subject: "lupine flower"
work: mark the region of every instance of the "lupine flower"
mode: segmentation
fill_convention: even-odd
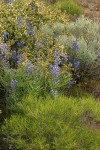
[[[3,34],[4,36],[4,41],[6,42],[8,39],[9,34],[6,30]]]
[[[4,60],[3,59],[0,55],[0,61]]]
[[[7,71],[9,72],[7,73],[12,73],[13,71],[12,67],[11,69],[10,67]]]
[[[59,66],[54,64],[55,65],[52,65],[51,73],[52,75],[52,83],[56,84],[55,83],[57,84],[58,83],[58,79],[60,68]]]
[[[11,3],[15,0],[5,0],[5,4]]]
[[[18,63],[19,65],[21,62],[22,56],[17,52],[13,50],[12,51],[12,60]]]
[[[20,55],[18,55],[17,60],[17,64],[20,64],[22,59],[22,56]]]
[[[27,24],[26,28],[27,34],[32,36],[33,37],[34,37],[33,28],[32,24],[31,23],[27,17],[26,19],[26,26]]]
[[[3,68],[5,69],[9,69],[10,67],[9,61],[3,60]]]
[[[76,81],[71,81],[67,83],[68,86],[76,84]]]
[[[52,69],[51,70],[52,76],[57,77],[58,77],[60,69],[60,67],[58,65],[54,64],[53,66],[52,64]]]
[[[77,78],[80,78],[80,75],[78,73]]]
[[[12,60],[16,61],[17,59],[17,55],[19,53],[13,50],[12,51]]]
[[[55,58],[54,63],[55,65],[59,65],[61,63],[60,52],[61,51],[57,50],[54,52],[54,60]]]
[[[72,64],[75,70],[76,69],[79,67],[80,63],[80,62],[75,59],[74,57],[70,57],[70,61],[72,61],[68,63],[71,64]]]
[[[100,55],[100,52],[95,52],[96,55]]]
[[[61,51],[57,50],[54,52],[54,58],[59,57],[60,56],[60,52]]]
[[[17,44],[17,45],[19,48],[22,44],[22,42],[18,41]]]
[[[73,41],[72,44],[72,48],[73,52],[74,50],[78,50],[79,48],[77,41]]]
[[[59,64],[57,65],[61,64],[61,60],[58,56],[54,61],[54,64]]]
[[[4,33],[4,36],[8,36],[9,34],[6,30]]]
[[[22,17],[20,15],[18,18],[18,23],[15,25],[18,26],[22,25]]]
[[[13,89],[15,89],[17,85],[18,81],[16,79],[12,79],[10,82],[10,87]]]
[[[37,40],[36,45],[38,48],[41,46],[41,43],[38,41]]]
[[[27,62],[26,63],[26,72],[28,75],[32,75],[33,73],[34,65],[29,61]]]
[[[74,68],[77,69],[79,67],[80,63],[81,62],[77,61],[75,62],[74,63]]]
[[[8,49],[7,51],[8,48],[6,44],[7,43],[1,43],[0,46],[0,54],[5,57],[8,55]]]
[[[67,55],[63,53],[61,56],[64,57],[61,59],[64,59],[67,63],[68,59],[68,56]]]
[[[51,88],[50,92],[53,96],[57,96],[58,94],[56,90],[52,89]]]
[[[26,49],[26,46],[22,47],[25,49]]]

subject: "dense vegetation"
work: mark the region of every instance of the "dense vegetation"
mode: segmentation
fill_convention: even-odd
[[[0,3],[0,94],[0,101],[1,109],[0,107],[1,123],[1,140],[2,150],[6,150],[10,149],[15,150],[85,150],[99,150],[100,132],[100,104],[99,99],[96,100],[91,94],[87,94],[81,87],[85,87],[89,83],[88,81],[92,81],[100,82],[100,34],[100,24],[81,16],[83,9],[78,4],[73,1],[58,1],[54,4],[47,5],[46,1],[34,0],[1,0]],[[75,22],[70,19],[74,17]]]

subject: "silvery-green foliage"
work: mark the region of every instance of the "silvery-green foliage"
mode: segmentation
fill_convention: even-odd
[[[100,24],[97,23],[92,21],[93,20],[88,19],[83,16],[81,17],[80,18],[75,21],[77,22],[73,22],[69,23],[67,27],[66,28],[69,32],[77,38],[80,38],[82,36],[86,39],[84,40],[90,41],[94,40],[96,37],[96,40],[99,36]]]
[[[95,43],[87,43],[84,39],[83,37],[82,39],[81,39],[78,41],[79,49],[76,53],[77,57],[82,59],[83,60],[88,62],[92,62],[96,60],[97,56],[95,53]]]
[[[68,45],[72,45],[71,44],[69,39],[67,35],[61,35],[57,37],[56,40],[61,44],[68,49],[68,46],[70,49],[70,46]],[[69,43],[70,43],[70,44],[69,44]]]
[[[82,62],[91,63],[95,61],[97,57],[96,52],[95,54],[96,50],[95,42],[92,43],[92,42],[87,43],[84,38],[81,38],[77,41],[79,48],[78,50],[74,52],[76,57],[82,61]]]
[[[41,27],[41,31],[46,35],[53,36],[53,31],[48,24],[46,24]]]
[[[97,58],[97,56],[96,51],[100,51],[99,50],[97,46],[97,42],[95,39],[93,42],[89,41],[91,42],[87,42],[84,38],[78,38],[77,43],[79,48],[77,49],[79,50],[72,51],[72,42],[77,40],[76,39],[76,38],[72,36],[68,37],[66,35],[61,35],[63,36],[59,36],[57,39],[57,41],[58,41],[62,44],[63,44],[68,54],[70,55],[74,54],[73,55],[82,62],[90,63],[94,62]]]
[[[41,41],[42,44],[47,45],[49,44],[50,48],[52,44],[52,47],[55,43],[55,42],[59,43],[59,40],[56,39],[59,38],[60,40],[60,36],[63,36],[64,35],[65,38],[65,40],[63,37],[63,40],[67,41],[66,40],[66,34],[65,36],[64,34],[65,32],[65,25],[62,23],[56,22],[51,25],[49,24],[42,25],[40,30],[42,34]]]
[[[54,24],[52,27],[53,32],[56,34],[62,34],[65,30],[65,25],[62,23],[57,22],[55,23]]]
[[[54,36],[52,35],[58,35],[58,36],[65,33],[66,31],[66,25],[62,23],[58,22],[56,22],[51,25],[48,24],[42,25],[41,30],[43,32],[48,35]]]
[[[68,23],[70,24],[66,26],[66,30],[70,33],[70,36],[69,37],[65,36],[62,36],[58,37],[58,41],[65,46],[66,50],[71,54],[72,44],[73,41],[77,41],[77,43],[79,47],[79,49],[78,50],[74,52],[76,57],[79,59],[80,59],[85,62],[90,62],[90,63],[95,61],[97,59],[98,55],[97,56],[96,52],[100,52],[100,34],[99,36],[100,30],[100,24],[92,21],[93,20],[86,19],[86,18],[82,16],[81,18],[77,19],[77,21],[75,22]],[[70,48],[70,52],[69,50]]]

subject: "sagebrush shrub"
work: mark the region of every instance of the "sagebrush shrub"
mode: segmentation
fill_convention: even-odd
[[[80,73],[83,77],[90,76],[92,78],[96,77],[97,79],[98,77],[98,73],[100,69],[99,68],[99,64],[100,46],[100,38],[99,34],[100,24],[98,23],[93,22],[93,21],[86,18],[82,16],[74,22],[69,23],[66,27],[67,32],[69,32],[69,35],[61,35],[56,39],[62,44],[63,44],[66,49],[66,51],[70,56],[76,58],[79,62],[80,60]],[[95,72],[94,70],[95,67]]]

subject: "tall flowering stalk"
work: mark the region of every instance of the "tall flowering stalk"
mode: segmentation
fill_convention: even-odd
[[[10,82],[10,86],[13,91],[17,86],[18,81],[16,79],[12,79]]]
[[[6,58],[8,55],[8,48],[6,44],[7,43],[0,43],[0,56]]]
[[[78,40],[72,42],[72,50],[75,51],[73,50],[78,50],[79,48],[77,41]]]
[[[57,49],[54,53],[54,64],[59,65],[60,65],[61,61],[60,55],[60,51],[58,50]]]
[[[32,36],[33,37],[34,37],[33,28],[33,27],[29,19],[27,17],[26,19],[26,28],[27,34]]]
[[[34,69],[34,65],[29,61],[27,62],[26,63],[26,69],[25,67],[26,72],[28,75],[32,75],[34,70],[32,69]]]

